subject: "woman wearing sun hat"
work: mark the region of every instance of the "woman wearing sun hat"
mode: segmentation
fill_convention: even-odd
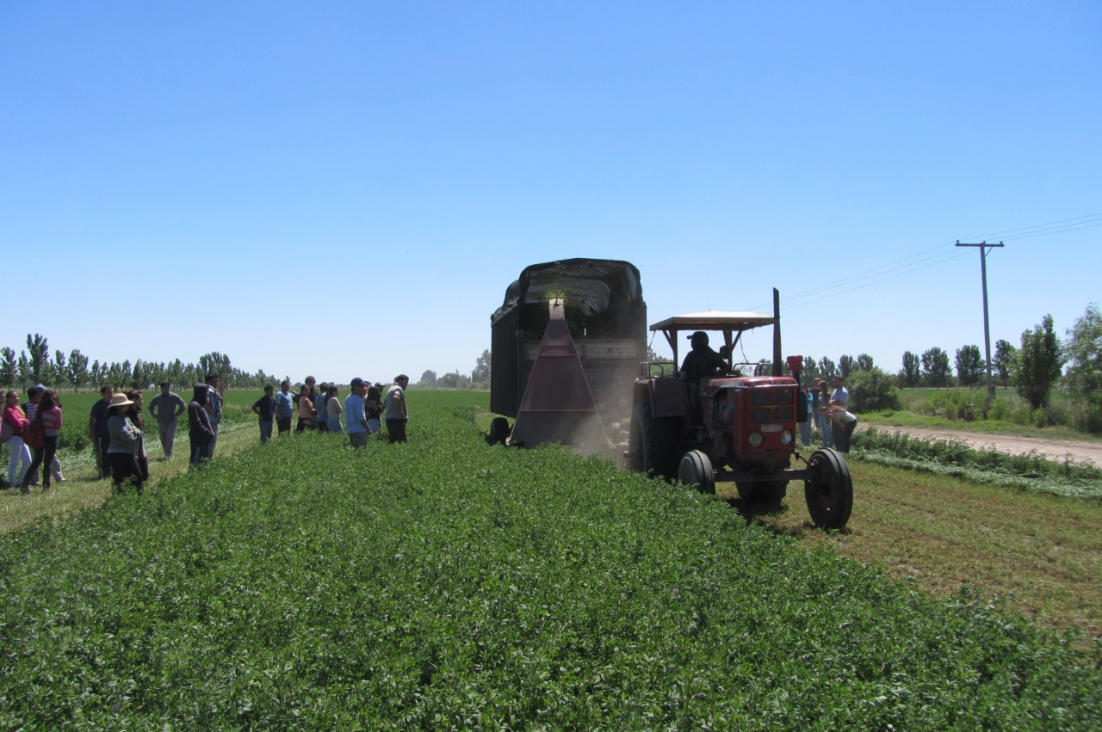
[[[112,471],[115,492],[122,493],[124,480],[130,479],[139,494],[143,492],[143,475],[138,461],[142,444],[142,433],[129,418],[128,410],[135,403],[122,393],[112,395],[108,412],[108,428],[110,439],[107,455]]]

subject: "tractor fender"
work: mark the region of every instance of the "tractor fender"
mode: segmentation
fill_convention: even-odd
[[[656,377],[638,381],[635,385],[633,399],[635,403],[642,401],[649,402],[652,416],[656,418],[688,418],[690,413],[688,386],[686,382],[677,377]]]

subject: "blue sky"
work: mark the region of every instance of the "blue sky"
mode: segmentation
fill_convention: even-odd
[[[510,283],[527,264],[580,256],[626,259],[639,267],[651,322],[685,311],[768,308],[772,286],[781,289],[785,352],[816,356],[868,353],[886,370],[897,371],[904,350],[954,349],[983,341],[978,253],[953,247],[953,241],[1005,240],[987,259],[992,338],[1012,341],[1051,312],[1061,333],[1102,295],[1102,4],[1095,2],[824,2],[14,3],[0,5],[0,244],[8,265],[0,344],[22,349],[27,332],[46,334],[52,347],[102,360],[189,360],[219,350],[245,370],[340,380],[471,369],[490,341],[489,318]],[[768,356],[769,335],[748,337],[747,357]]]

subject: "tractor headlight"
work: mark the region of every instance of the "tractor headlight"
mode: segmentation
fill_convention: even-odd
[[[749,434],[748,439],[749,444],[753,447],[759,447],[763,441],[763,437],[761,433],[757,432],[753,432]]]
[[[790,445],[793,441],[793,437],[792,433],[788,430],[784,430],[780,437],[782,445]]]

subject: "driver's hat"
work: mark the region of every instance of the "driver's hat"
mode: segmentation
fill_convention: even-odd
[[[697,331],[686,337],[691,341],[692,345],[702,345],[707,346],[709,343],[709,336],[703,331]]]

